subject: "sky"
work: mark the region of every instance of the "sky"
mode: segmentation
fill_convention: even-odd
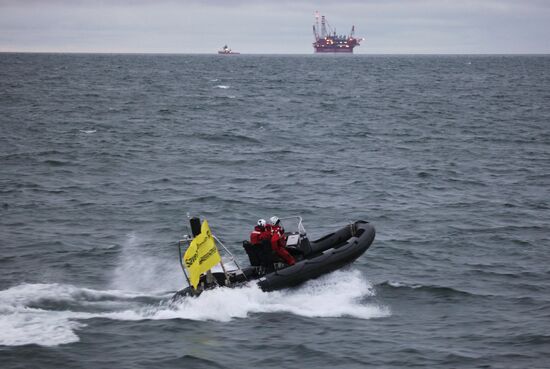
[[[255,54],[312,54],[314,11],[324,15],[338,34],[347,34],[355,24],[356,36],[366,38],[354,52],[358,54],[489,54],[550,53],[550,0],[321,0],[315,1],[295,0],[96,0],[0,0],[0,52],[94,52],[117,53],[216,53],[225,43],[237,52]]]

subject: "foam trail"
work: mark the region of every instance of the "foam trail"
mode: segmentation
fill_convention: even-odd
[[[390,312],[387,308],[379,305],[362,303],[365,297],[375,296],[372,286],[357,269],[350,271],[337,271],[317,279],[308,282],[299,288],[276,291],[268,293],[264,292],[253,282],[241,288],[223,288],[207,291],[197,298],[186,298],[168,308],[164,307],[148,311],[140,318],[155,319],[167,319],[180,318],[196,320],[207,320],[228,321],[234,318],[244,318],[251,313],[285,312],[308,317],[336,317],[349,316],[361,319],[368,319],[389,316]],[[124,316],[129,312],[125,312],[111,317],[121,319],[139,319],[140,313],[129,316]]]
[[[36,344],[46,346],[53,346],[61,344],[65,344],[80,341],[74,330],[86,326],[82,324],[71,320],[62,313],[29,308],[5,315],[0,314],[0,345],[13,346],[32,344]]]
[[[388,316],[390,313],[388,309],[375,304],[365,304],[360,301],[366,297],[375,295],[371,284],[363,278],[358,270],[353,271],[338,271],[309,282],[297,290],[284,290],[272,293],[274,299],[264,306],[265,311],[281,311],[309,317],[339,317],[348,316],[363,319],[368,319]]]
[[[285,312],[308,317],[336,317],[349,316],[361,319],[368,319],[389,316],[390,312],[387,308],[374,304],[365,304],[360,302],[365,297],[374,295],[372,287],[362,276],[360,272],[356,271],[338,271],[309,282],[297,289],[277,291],[269,293],[264,292],[253,282],[243,288],[222,288],[206,291],[197,298],[185,298],[175,304],[145,311],[127,311],[110,314],[104,317],[123,320],[158,319],[182,319],[228,321],[234,318],[244,318],[251,313]]]
[[[389,316],[390,312],[386,307],[364,302],[365,297],[374,296],[372,285],[356,270],[338,271],[309,282],[298,288],[267,293],[262,291],[253,281],[241,288],[220,288],[205,292],[197,298],[185,298],[175,303],[170,303],[170,294],[144,294],[131,291],[109,290],[104,291],[61,284],[23,284],[0,292],[0,345],[15,345],[34,344],[52,346],[79,341],[76,331],[86,326],[83,321],[94,318],[106,318],[114,320],[158,320],[185,319],[202,321],[211,320],[225,322],[237,318],[246,318],[249,314],[260,313],[283,312],[309,317],[338,317],[347,316],[362,319],[368,319]],[[158,304],[146,304],[141,301],[143,297],[153,298]]]
[[[52,346],[76,342],[80,340],[74,331],[86,325],[74,319],[80,320],[100,317],[111,312],[115,309],[127,309],[129,305],[136,305],[135,299],[144,297],[144,295],[126,291],[108,290],[97,290],[53,283],[55,284],[23,284],[0,291],[0,345],[13,346],[29,344],[36,344],[46,346]],[[69,306],[73,308],[91,310],[97,311],[92,313],[80,311],[66,310]],[[38,308],[45,303],[48,309]],[[166,298],[165,295],[156,299]]]
[[[75,300],[71,295],[79,290],[70,286],[39,284],[22,284],[0,292],[0,345],[15,346],[29,344],[37,344],[47,346],[69,343],[79,341],[74,329],[81,328],[82,324],[68,320],[66,312],[46,310],[30,307],[30,305],[37,304],[41,301],[51,299],[58,301],[64,301]]]

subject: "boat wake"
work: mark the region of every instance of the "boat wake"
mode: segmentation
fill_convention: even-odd
[[[374,295],[372,285],[356,270],[334,272],[316,280],[310,281],[298,288],[267,293],[260,290],[256,283],[233,289],[223,288],[207,291],[197,298],[184,298],[176,302],[171,301],[172,292],[149,294],[117,290],[98,290],[60,284],[21,284],[0,292],[0,345],[13,346],[32,344],[47,346],[54,346],[80,341],[76,331],[86,328],[86,321],[95,318],[118,320],[159,320],[180,319],[202,321],[212,320],[226,322],[236,318],[245,318],[251,314],[281,312],[310,317],[352,317],[360,319],[367,319],[389,316],[390,312],[386,307],[371,303],[365,303],[365,299]]]
[[[182,318],[198,320],[209,320],[228,321],[234,318],[243,318],[252,313],[261,313],[284,312],[307,317],[341,317],[345,316],[366,319],[389,316],[389,310],[376,304],[362,303],[366,297],[374,296],[374,291],[371,285],[357,269],[352,271],[337,271],[314,280],[308,281],[298,288],[275,291],[267,293],[262,291],[254,282],[241,288],[219,288],[206,291],[197,298],[185,298],[174,303],[175,312]]]

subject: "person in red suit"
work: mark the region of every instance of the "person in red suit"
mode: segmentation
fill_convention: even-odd
[[[259,219],[253,231],[251,232],[250,237],[250,243],[253,245],[259,245],[265,240],[271,240],[271,230],[270,226],[269,229],[267,223],[264,219]]]
[[[270,218],[271,226],[271,243],[272,249],[276,252],[279,257],[284,260],[286,264],[291,265],[295,265],[295,258],[285,249],[286,243],[286,238],[282,227],[280,223],[280,219],[275,216]]]

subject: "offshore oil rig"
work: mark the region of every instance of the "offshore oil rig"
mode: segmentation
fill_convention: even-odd
[[[325,17],[326,16],[321,16],[321,24],[319,27],[319,12],[315,12],[315,23],[313,26],[313,32],[315,39],[313,46],[316,53],[353,53],[353,47],[360,46],[360,42],[364,40],[364,38],[358,38],[354,37],[355,29],[353,25],[349,35],[337,35],[336,29],[331,27]]]

